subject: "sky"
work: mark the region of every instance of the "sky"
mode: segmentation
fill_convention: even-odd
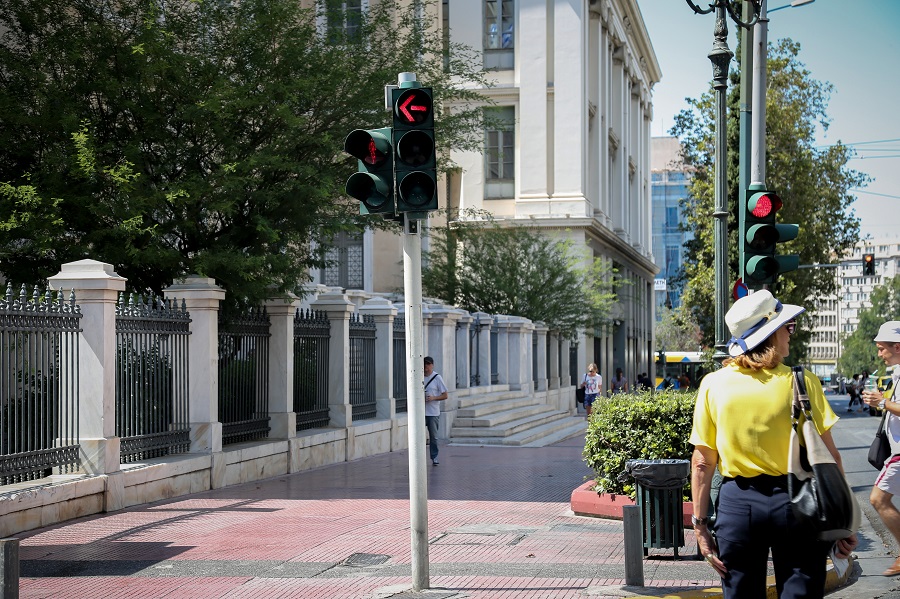
[[[770,42],[789,37],[802,46],[799,57],[816,80],[834,85],[826,113],[832,121],[827,131],[820,130],[815,141],[820,147],[840,142],[855,148],[857,156],[847,166],[871,176],[874,180],[865,188],[857,191],[853,209],[861,221],[861,238],[900,238],[900,34],[900,0],[816,0],[809,4],[771,12],[768,37]],[[709,88],[713,73],[707,55],[712,48],[715,13],[696,15],[684,0],[637,0],[662,72],[662,80],[653,87],[654,118],[651,131],[653,136],[668,135],[676,114],[687,106],[685,97],[697,98]],[[737,48],[737,26],[728,18],[728,45],[733,53]],[[791,4],[790,0],[770,0],[768,10]],[[711,0],[694,0],[696,6],[706,8]]]

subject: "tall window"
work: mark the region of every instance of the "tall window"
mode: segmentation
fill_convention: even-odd
[[[327,265],[322,271],[322,284],[349,289],[363,289],[364,284],[363,277],[363,240],[362,235],[352,235],[345,233],[340,233],[334,237],[331,247],[327,249],[326,254]]]
[[[326,23],[328,40],[333,43],[339,43],[348,39],[352,40],[356,38],[362,17],[364,0],[324,0],[323,5],[325,12]]]
[[[486,119],[485,136],[485,198],[513,198],[515,181],[514,173],[515,151],[515,110],[512,106],[486,109],[485,114]]]
[[[515,5],[514,0],[485,0],[484,13],[484,67],[490,69],[514,69],[514,15]]]

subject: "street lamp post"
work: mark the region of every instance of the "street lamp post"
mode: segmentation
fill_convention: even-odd
[[[715,186],[714,233],[715,317],[715,343],[718,358],[726,356],[726,329],[724,317],[728,301],[727,234],[727,140],[727,80],[729,65],[733,55],[727,44],[727,29],[726,10],[734,22],[741,27],[750,27],[754,25],[759,15],[761,0],[745,0],[752,6],[752,18],[747,22],[738,14],[728,0],[713,0],[706,9],[701,9],[690,0],[685,0],[696,14],[708,14],[715,9],[716,17],[713,48],[708,56],[712,64],[716,106]]]

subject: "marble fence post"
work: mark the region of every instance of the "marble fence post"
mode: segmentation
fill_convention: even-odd
[[[289,439],[296,436],[296,414],[294,410],[294,316],[301,302],[295,295],[288,293],[285,297],[268,299],[264,304],[270,319],[269,364],[268,380],[269,394],[270,438],[279,439]]]
[[[532,375],[532,333],[534,326],[530,320],[524,318],[509,316],[508,323],[509,387],[513,390],[533,390]]]
[[[536,351],[536,360],[531,360],[532,368],[537,367],[537,372],[533,374],[537,384],[535,390],[544,391],[548,391],[548,372],[547,349],[546,345],[548,333],[548,327],[542,322],[534,322],[534,333],[537,340],[536,345],[532,343],[532,351]]]
[[[498,350],[497,354],[498,360],[497,370],[498,374],[498,384],[504,385],[510,383],[510,359],[509,330],[510,326],[509,321],[509,317],[505,315],[499,315],[495,317],[495,325],[498,331]]]
[[[396,413],[393,395],[393,324],[397,311],[392,302],[383,297],[376,297],[367,301],[358,311],[363,316],[369,315],[373,317],[376,328],[375,355],[375,381],[376,417],[393,420]]]
[[[478,312],[473,315],[479,324],[477,330],[473,331],[479,341],[476,345],[479,354],[475,358],[478,368],[481,386],[487,387],[491,386],[491,330],[493,323],[493,319],[491,315],[483,312]]]
[[[468,388],[472,386],[470,379],[471,372],[470,367],[469,340],[471,328],[475,318],[468,312],[463,312],[460,316],[456,323],[455,335],[456,375],[456,384],[457,388]]]
[[[104,511],[113,511],[122,508],[124,503],[124,482],[120,469],[120,439],[116,435],[115,419],[116,407],[115,385],[116,369],[116,304],[119,293],[124,291],[126,280],[115,272],[112,265],[88,259],[63,264],[60,272],[48,279],[50,288],[67,292],[72,289],[83,316],[80,323],[82,330],[78,337],[79,351],[79,435],[81,466],[89,475],[107,475],[104,497]]]
[[[350,316],[355,306],[340,291],[321,294],[311,305],[311,309],[326,311],[330,324],[330,333],[328,367],[328,382],[330,427],[347,428],[352,427],[352,408],[350,404],[349,377],[350,352],[349,347],[349,330]],[[350,448],[351,441],[348,437],[348,455],[352,455]]]

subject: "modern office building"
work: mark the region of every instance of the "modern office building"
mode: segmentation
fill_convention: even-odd
[[[674,308],[680,306],[682,290],[677,280],[682,268],[685,252],[684,244],[691,236],[690,232],[681,230],[682,218],[681,201],[687,197],[691,174],[690,168],[683,164],[680,143],[676,137],[667,136],[651,138],[652,249],[655,263],[659,270],[655,283],[655,303],[658,316],[660,307]]]
[[[453,153],[452,158],[459,167],[442,182],[440,207],[487,210],[501,223],[522,224],[586,248],[586,261],[598,256],[617,270],[617,277],[627,281],[615,310],[614,325],[582,338],[577,351],[577,364],[596,361],[605,375],[622,366],[629,379],[652,369],[656,266],[652,247],[650,193],[650,124],[652,116],[651,88],[662,76],[636,0],[579,0],[575,2],[550,2],[535,0],[444,0],[431,18],[449,40],[478,49],[496,84],[480,91],[492,101],[493,128],[485,130],[483,151]],[[389,293],[403,287],[401,237],[382,232],[368,232],[361,239],[341,239],[332,250],[339,265],[318,274],[318,282]],[[356,9],[348,0],[346,10]]]

